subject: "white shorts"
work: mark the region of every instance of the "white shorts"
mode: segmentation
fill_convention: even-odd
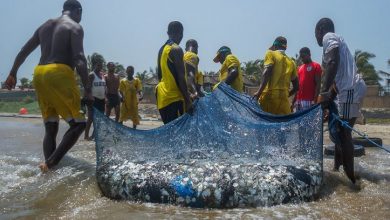
[[[313,106],[314,104],[314,102],[312,101],[302,100],[298,100],[296,101],[294,106],[296,111],[300,111],[305,110]]]
[[[361,110],[360,112],[361,107],[359,103],[338,103],[338,108],[340,116],[342,119],[346,119],[357,118],[361,116]]]
[[[361,112],[360,111],[361,107],[360,103],[358,103],[354,102],[356,97],[356,92],[353,91],[355,90],[348,90],[344,95],[345,99],[346,97],[345,102],[340,102],[340,99],[336,101],[338,108],[340,117],[343,119],[348,119],[357,118],[361,116]]]

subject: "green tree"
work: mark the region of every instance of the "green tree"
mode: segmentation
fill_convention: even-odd
[[[157,77],[158,73],[157,75],[158,69],[158,67],[152,68],[151,66],[149,69],[149,74],[151,78],[156,77]]]
[[[24,77],[20,79],[21,87],[21,89],[28,88],[29,86],[29,79]]]
[[[149,75],[147,71],[145,70],[141,73],[142,72],[137,72],[135,76],[143,82],[148,79],[149,79]]]
[[[386,81],[385,82],[386,86],[389,86],[390,74],[390,72],[386,72],[381,70],[377,72],[379,73],[379,74],[384,77]],[[389,67],[390,67],[390,58],[387,62]]]
[[[261,79],[264,68],[264,60],[260,59],[257,59],[257,60],[245,62],[243,63],[241,68],[243,72],[249,79],[259,82]]]
[[[375,54],[364,51],[359,50],[355,50],[355,60],[358,70],[359,73],[362,74],[364,80],[367,85],[380,85],[379,82],[381,78],[378,73],[375,69],[374,64],[370,63],[370,59],[375,58]]]
[[[92,59],[96,59],[98,61],[102,62],[103,66],[103,71],[106,71],[106,62],[104,58],[101,54],[95,52],[90,56],[89,54],[87,57],[87,64],[88,72],[92,72],[94,68],[92,64]]]
[[[124,73],[125,71],[125,69],[123,65],[118,62],[113,63],[115,64],[115,73]]]

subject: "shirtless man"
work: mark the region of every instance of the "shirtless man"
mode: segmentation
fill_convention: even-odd
[[[119,87],[120,80],[118,75],[116,74],[115,73],[115,65],[113,62],[109,62],[107,65],[108,72],[105,77],[106,85],[106,112],[106,116],[110,116],[112,108],[116,109],[115,110],[115,121],[117,122],[119,121],[120,111],[120,99],[118,91]]]
[[[84,33],[82,27],[79,23],[82,15],[82,5],[76,0],[68,0],[64,3],[61,17],[48,20],[37,29],[18,54],[6,82],[8,89],[15,88],[17,71],[31,52],[33,52],[40,44],[41,52],[41,57],[38,66],[35,68],[33,82],[44,121],[45,129],[45,134],[43,142],[43,146],[45,161],[39,165],[40,169],[45,172],[57,165],[63,157],[74,145],[84,130],[86,125],[85,118],[80,112],[80,92],[75,80],[74,71],[75,67],[81,78],[82,83],[84,87],[84,95],[86,100],[91,104],[93,100],[91,93],[91,88],[89,87],[86,60],[83,47],[83,37]],[[56,140],[59,124],[59,116],[65,119],[68,123],[70,127],[64,135],[60,144],[56,148]]]

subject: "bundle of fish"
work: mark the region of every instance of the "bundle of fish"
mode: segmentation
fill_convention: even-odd
[[[223,208],[268,206],[291,202],[310,201],[318,191],[322,180],[322,163],[308,162],[299,166],[253,164],[239,164],[202,162],[196,159],[187,164],[165,162],[155,162],[135,163],[127,161],[107,150],[103,157],[102,166],[97,168],[98,183],[104,195],[110,198],[142,202],[166,203],[184,206],[197,207]]]

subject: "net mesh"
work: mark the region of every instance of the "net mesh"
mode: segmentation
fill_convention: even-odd
[[[319,106],[289,116],[276,116],[263,112],[255,101],[249,96],[237,93],[226,84],[221,84],[211,95],[200,99],[195,105],[193,115],[187,114],[166,125],[150,130],[136,130],[118,124],[97,112],[94,117],[94,126],[96,133],[97,177],[99,185],[104,195],[110,198],[149,202],[167,203],[198,207],[229,207],[264,206],[290,202],[297,202],[311,200],[318,190],[322,180],[322,112]]]

